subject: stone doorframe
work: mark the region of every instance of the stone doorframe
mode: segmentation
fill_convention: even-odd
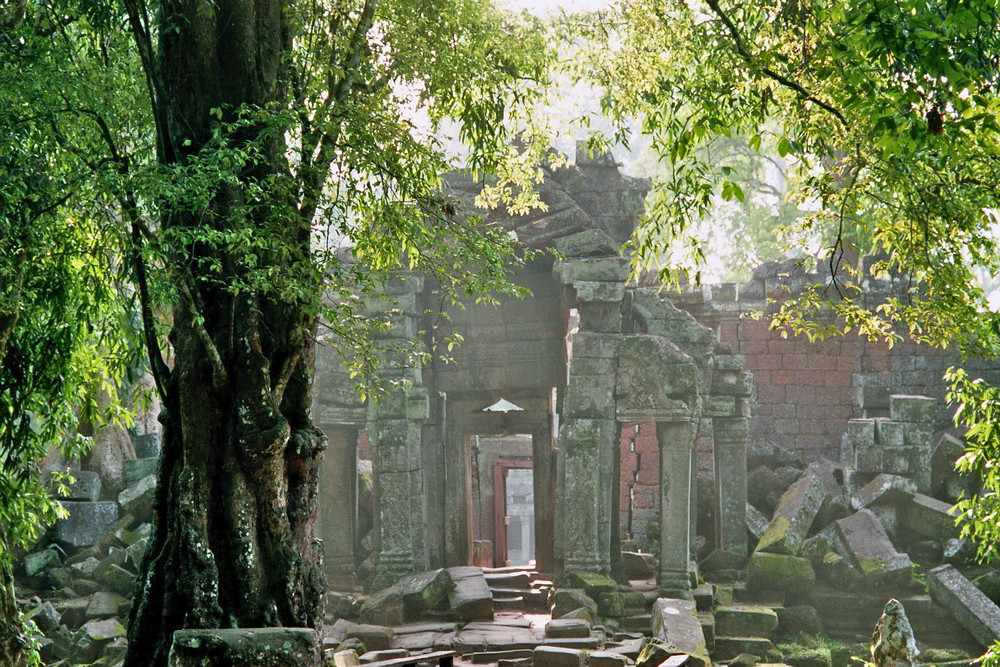
[[[618,525],[616,489],[621,424],[632,422],[655,422],[660,453],[660,543],[658,583],[664,595],[690,595],[690,549],[695,530],[695,500],[696,444],[702,420],[711,418],[716,482],[717,548],[746,553],[746,445],[751,379],[740,358],[716,343],[713,332],[697,323],[691,315],[676,308],[655,289],[628,287],[625,281],[629,271],[625,258],[584,255],[556,262],[553,273],[563,285],[567,307],[578,309],[580,328],[572,337],[566,393],[562,403],[557,470],[556,532],[556,578],[573,569],[611,575],[616,565]]]

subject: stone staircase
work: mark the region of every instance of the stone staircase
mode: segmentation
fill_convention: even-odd
[[[543,612],[547,610],[548,597],[549,591],[552,587],[552,582],[539,577],[539,573],[535,570],[521,567],[505,567],[501,568],[483,568],[484,576],[493,596],[494,610],[499,611]]]

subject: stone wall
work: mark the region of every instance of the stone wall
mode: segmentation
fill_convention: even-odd
[[[853,333],[811,343],[805,336],[782,337],[780,332],[769,330],[769,315],[778,307],[766,299],[781,300],[798,293],[805,284],[824,281],[823,274],[806,274],[792,262],[762,264],[749,282],[688,288],[682,295],[670,294],[676,304],[692,313],[701,323],[714,329],[717,337],[745,359],[746,370],[753,375],[754,385],[751,403],[750,447],[767,442],[801,452],[807,461],[825,457],[840,461],[849,419],[889,417],[889,394],[927,395],[940,401],[935,426],[936,430],[952,428],[952,411],[945,403],[946,386],[941,377],[949,366],[962,364],[960,353],[953,349],[938,349],[905,341],[892,347],[880,342],[872,342]],[[1000,381],[1000,363],[971,360],[963,365],[971,372],[994,382]],[[906,293],[902,286],[889,283],[870,286],[866,297],[872,304],[892,293]],[[765,314],[762,319],[752,319],[745,314],[757,311]]]

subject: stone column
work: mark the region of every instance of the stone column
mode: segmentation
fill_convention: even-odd
[[[356,447],[358,435],[358,427],[339,426],[324,429],[329,444],[320,465],[319,480],[320,513],[319,520],[319,533],[324,545],[324,568],[330,585],[334,587],[354,586],[355,582],[355,561],[354,546],[356,538],[357,486],[357,456]]]
[[[563,478],[556,506],[556,537],[561,553],[561,571],[557,568],[556,577],[573,570],[602,573],[606,575],[610,573],[610,559],[609,552],[611,520],[611,487],[609,470],[610,442],[614,436],[616,424],[614,420],[607,420],[574,418],[565,420],[560,428],[560,452]]]
[[[545,424],[537,429],[532,435],[533,485],[535,513],[535,550],[536,568],[539,573],[554,574],[554,549],[555,491],[555,451],[553,446],[552,425],[547,419]]]
[[[424,528],[426,521],[421,464],[422,422],[428,418],[429,404],[419,367],[408,366],[403,360],[390,353],[383,363],[383,376],[405,380],[409,383],[406,389],[398,389],[369,403],[367,429],[373,452],[374,508],[378,553],[373,587],[376,591],[393,583],[400,575],[426,569],[427,557]],[[379,333],[381,338],[389,342],[396,338],[401,345],[416,339],[419,310],[417,296],[422,290],[423,278],[417,274],[400,272],[387,282],[387,298],[372,309],[382,308],[391,312],[389,328]]]
[[[745,555],[748,551],[748,542],[746,524],[746,504],[748,499],[747,480],[747,453],[748,419],[715,417],[713,421],[715,478],[716,489],[715,500],[716,548]]]
[[[689,552],[691,519],[690,492],[694,470],[692,466],[692,453],[697,433],[697,423],[689,421],[657,422],[657,434],[660,450],[660,528],[661,532],[660,549],[660,571],[658,580],[661,596],[690,598]]]

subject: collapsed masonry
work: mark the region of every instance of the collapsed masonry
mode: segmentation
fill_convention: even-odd
[[[370,443],[373,466],[375,583],[377,589],[408,573],[472,563],[476,547],[490,541],[496,551],[485,556],[488,565],[505,563],[501,534],[489,540],[473,540],[471,437],[526,434],[532,439],[527,465],[533,469],[535,562],[538,569],[558,577],[569,570],[621,575],[619,520],[620,436],[623,425],[655,424],[659,462],[659,582],[663,592],[684,593],[690,589],[690,546],[694,537],[696,450],[700,424],[709,421],[714,444],[716,547],[745,554],[746,454],[751,379],[737,356],[716,341],[713,333],[654,289],[627,285],[628,264],[618,251],[633,226],[648,185],[622,176],[607,155],[592,159],[581,151],[574,166],[550,173],[540,192],[549,212],[508,221],[513,232],[530,248],[557,250],[558,256],[534,260],[513,279],[533,291],[528,300],[503,299],[497,308],[469,303],[446,311],[444,320],[465,338],[450,364],[405,365],[392,357],[384,367],[410,383],[407,389],[362,407],[345,378],[329,365],[317,370],[317,422],[330,437],[323,476],[321,519],[329,573],[335,580],[354,575],[358,538],[353,504],[329,500],[351,497],[355,490],[358,433],[363,429]],[[405,274],[386,288],[395,312],[386,335],[407,340],[422,338],[431,352],[441,301],[434,285],[420,275]],[[472,197],[473,184],[451,181],[458,194]]]

